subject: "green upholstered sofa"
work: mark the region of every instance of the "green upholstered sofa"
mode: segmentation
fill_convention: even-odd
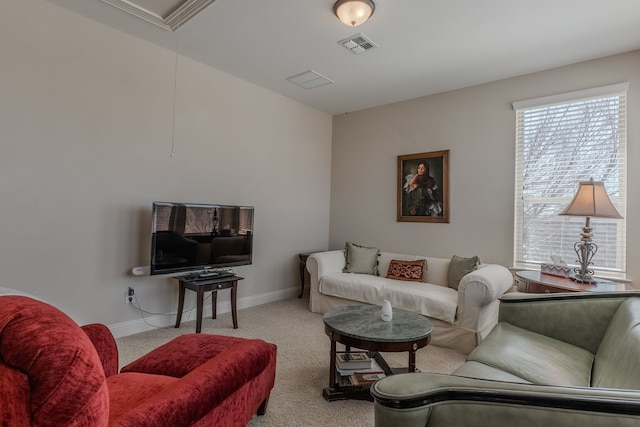
[[[536,294],[507,294],[501,298],[498,324],[470,355],[465,363],[451,375],[415,373],[390,376],[375,383],[372,388],[376,426],[515,426],[640,426],[640,292],[613,292],[609,293]]]

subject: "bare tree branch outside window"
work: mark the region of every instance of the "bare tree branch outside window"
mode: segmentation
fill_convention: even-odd
[[[624,106],[620,96],[616,95],[518,111],[521,164],[516,181],[521,187],[521,212],[516,212],[516,239],[516,263],[537,264],[551,261],[551,255],[561,256],[568,264],[576,265],[576,256],[573,247],[584,224],[584,218],[557,215],[571,202],[580,182],[589,180],[604,181],[606,189],[617,209],[624,207],[625,190],[621,186],[624,175],[624,140],[619,139],[624,133]],[[594,261],[597,269],[622,272],[625,268],[623,223],[613,220],[593,218],[594,239],[599,249]]]

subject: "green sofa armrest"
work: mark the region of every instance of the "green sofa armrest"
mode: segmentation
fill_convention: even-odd
[[[371,393],[374,398],[375,427],[400,426],[406,427],[423,426],[490,426],[494,427],[520,425],[547,427],[558,425],[573,427],[597,426],[604,427],[640,425],[640,391],[567,387],[556,387],[483,380],[439,374],[420,373],[393,375],[377,382],[372,386]]]
[[[535,294],[513,293],[503,295],[500,299],[499,322],[504,322],[581,347],[595,354],[611,320],[614,314],[622,302],[631,296],[640,296],[640,292],[583,292],[576,293]]]

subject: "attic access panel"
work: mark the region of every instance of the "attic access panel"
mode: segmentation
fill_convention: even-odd
[[[172,32],[181,26],[215,0],[102,0],[103,2],[113,6],[164,29]]]

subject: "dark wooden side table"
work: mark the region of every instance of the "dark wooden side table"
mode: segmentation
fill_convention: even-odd
[[[370,351],[369,352],[387,375],[399,373],[415,372],[416,351],[430,343],[433,324],[425,317],[420,314],[394,308],[392,321],[387,322],[380,319],[380,306],[359,305],[335,308],[324,314],[323,319],[325,327],[325,333],[330,337],[330,359],[329,386],[323,390],[323,397],[328,401],[347,399],[373,400],[369,390],[369,386],[355,386],[347,384],[348,380],[340,376],[336,371],[336,343],[344,344],[348,353],[352,347]],[[408,366],[404,368],[390,368],[378,352],[404,352],[408,352]]]
[[[237,301],[237,285],[239,280],[243,280],[244,277],[234,276],[217,277],[202,279],[193,279],[178,277],[180,286],[179,293],[179,301],[175,329],[180,326],[184,302],[185,290],[189,289],[197,293],[197,304],[196,333],[200,333],[202,324],[203,304],[204,296],[205,292],[212,292],[212,319],[216,319],[217,315],[217,294],[218,290],[231,289],[231,305],[233,324],[234,329],[238,329],[236,299]]]
[[[595,292],[622,291],[626,290],[624,284],[606,280],[600,279],[594,284],[580,283],[567,278],[546,274],[533,270],[517,271],[514,275],[515,283],[518,291],[528,293],[549,293],[572,292]]]
[[[304,290],[305,276],[306,262],[308,258],[313,252],[307,252],[303,253],[299,253],[298,255],[299,261],[300,277],[301,287],[301,291],[298,297],[299,298],[301,298],[303,294]]]

